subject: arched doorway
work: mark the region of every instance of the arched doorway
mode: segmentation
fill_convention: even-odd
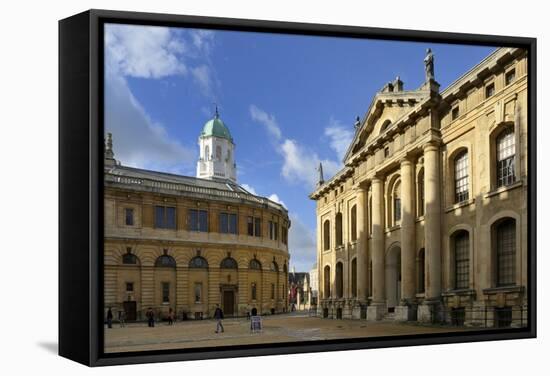
[[[399,245],[393,245],[388,251],[385,260],[386,260],[385,267],[385,276],[386,294],[388,311],[393,313],[395,306],[398,305],[401,298],[401,250]]]

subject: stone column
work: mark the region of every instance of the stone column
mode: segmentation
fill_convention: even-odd
[[[410,306],[415,297],[415,234],[414,195],[413,163],[409,160],[405,159],[401,161],[401,207],[402,211],[401,216],[401,282],[401,302],[400,306],[396,307],[396,320],[405,321],[411,320],[415,318],[413,312],[416,312],[415,308]]]
[[[357,287],[357,298],[360,304],[366,303],[367,299],[367,246],[366,209],[366,197],[367,193],[365,187],[357,187],[356,225],[357,227],[356,231],[357,235],[356,249],[357,259],[357,279],[356,283]]]
[[[373,276],[372,280],[373,284],[372,288],[373,292],[372,296],[373,300],[367,311],[367,320],[380,320],[385,313],[386,306],[385,287],[384,280],[385,276],[384,263],[384,224],[383,201],[383,182],[378,176],[372,179],[372,243],[373,247],[372,252]]]
[[[418,317],[419,321],[429,321],[436,318],[438,303],[440,299],[441,285],[441,207],[439,145],[430,141],[424,148],[425,194],[425,237],[426,283],[425,294],[426,298],[424,304],[419,308]]]

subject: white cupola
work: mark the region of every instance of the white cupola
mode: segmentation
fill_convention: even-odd
[[[199,144],[200,150],[196,176],[199,178],[212,179],[226,179],[236,183],[236,164],[234,158],[234,150],[235,146],[229,130],[220,118],[217,106],[214,118],[206,122],[199,137]]]

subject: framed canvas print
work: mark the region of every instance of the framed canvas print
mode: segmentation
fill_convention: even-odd
[[[524,338],[536,336],[535,221],[536,40],[529,38],[401,30],[97,10],[91,10],[59,21],[60,246],[59,251],[59,354],[90,366]]]

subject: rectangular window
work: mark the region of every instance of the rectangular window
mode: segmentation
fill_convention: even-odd
[[[384,150],[384,157],[389,157],[389,147],[385,147]]]
[[[195,303],[201,303],[202,299],[202,283],[195,283],[194,287]]]
[[[469,199],[469,191],[468,187],[469,183],[468,168],[468,153],[462,152],[455,160],[455,203],[463,202]]]
[[[268,223],[269,227],[269,239],[272,240],[274,239],[274,225],[273,221],[269,221]]]
[[[165,303],[169,303],[170,301],[170,283],[168,282],[162,282],[162,302]]]
[[[176,229],[176,208],[174,207],[155,206],[155,227],[157,228]]]
[[[134,209],[132,208],[125,208],[125,224],[128,226],[133,226],[134,224]]]
[[[505,84],[508,85],[515,81],[515,69],[513,69],[506,73],[505,78]]]
[[[254,219],[252,216],[248,216],[247,219],[247,233],[249,236],[253,236],[254,234]]]
[[[261,219],[259,218],[254,218],[254,235],[257,237],[261,237]]]
[[[460,112],[459,110],[459,106],[457,106],[452,109],[452,114],[451,116],[452,120],[456,120],[459,116]]]
[[[126,282],[126,291],[129,292],[133,292],[134,290],[134,283],[132,282]]]
[[[487,85],[485,89],[485,94],[486,98],[489,98],[494,95],[495,91],[495,87],[493,83]]]
[[[509,128],[508,130],[503,131],[501,135],[497,139],[496,143],[497,153],[497,188],[503,186],[509,185],[515,182],[515,137],[513,129]]]
[[[189,231],[206,232],[208,231],[208,213],[206,210],[202,210],[190,209],[189,212]]]
[[[465,322],[465,308],[463,307],[456,307],[451,309],[451,320],[453,325],[458,326],[463,326]]]
[[[271,286],[271,298],[272,300],[275,299],[275,284],[272,283]]]
[[[219,230],[220,233],[238,234],[237,233],[237,215],[232,213],[220,213]]]
[[[278,235],[279,225],[278,223],[274,223],[274,240],[278,240]]]

